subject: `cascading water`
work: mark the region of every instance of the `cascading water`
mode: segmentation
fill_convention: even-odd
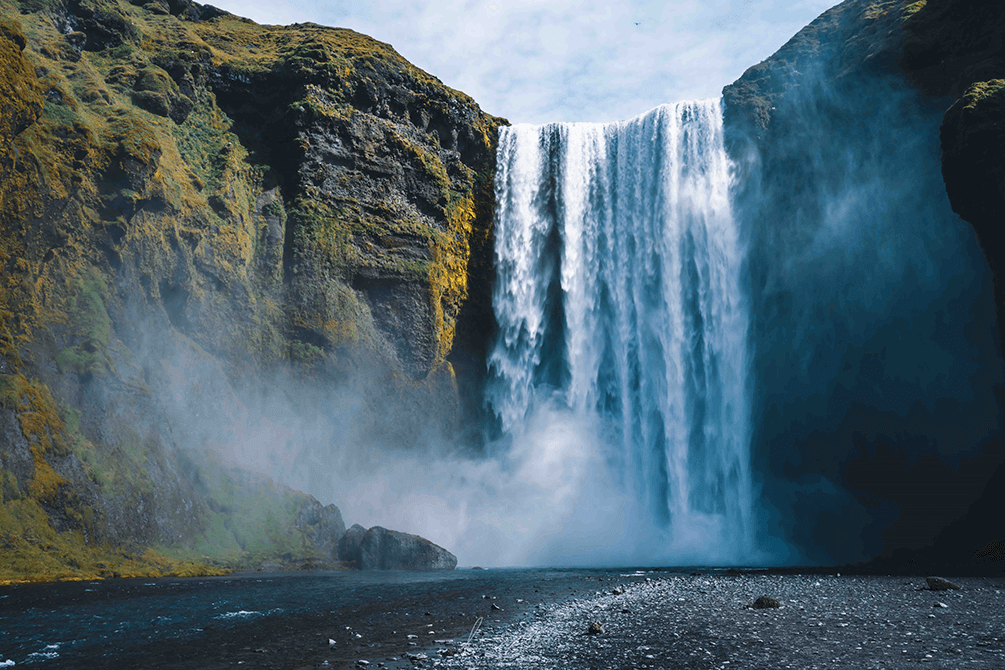
[[[739,285],[741,251],[729,201],[729,163],[723,147],[721,108],[717,100],[664,105],[632,120],[609,124],[519,125],[500,129],[496,183],[496,284],[493,304],[500,331],[490,358],[489,402],[508,438],[519,444],[537,411],[546,404],[595,427],[612,483],[624,500],[624,524],[617,557],[644,560],[740,561],[749,556],[752,540],[747,383],[747,311]]]

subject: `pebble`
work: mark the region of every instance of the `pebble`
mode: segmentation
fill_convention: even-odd
[[[742,580],[719,573],[691,578],[665,573],[649,583],[639,579],[623,587],[625,594],[607,594],[554,602],[536,612],[539,618],[501,627],[496,638],[484,638],[439,661],[441,670],[501,668],[564,668],[568,670],[604,670],[672,668],[715,669],[765,667],[780,668],[905,668],[905,662],[943,670],[969,668],[1005,668],[1005,617],[999,583],[970,579],[960,580],[969,598],[959,604],[949,598],[935,603],[913,582],[894,577],[828,577],[742,573]],[[771,593],[770,599],[790,606],[748,616],[736,616],[736,605],[755,602],[763,593]],[[603,624],[593,619],[602,611],[622,612]],[[929,614],[949,603],[953,616]],[[666,607],[685,597],[686,607]],[[593,623],[601,629],[592,633]]]

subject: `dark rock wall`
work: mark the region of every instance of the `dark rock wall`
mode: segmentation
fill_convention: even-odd
[[[943,173],[952,153],[940,148],[939,130],[945,111],[969,84],[921,86],[904,64],[919,61],[917,22],[944,3],[869,2],[849,0],[826,12],[765,61],[723,90],[728,148],[738,167],[736,202],[748,245],[755,399],[753,453],[755,471],[763,474],[764,523],[789,540],[792,560],[853,561],[929,545],[943,527],[965,514],[1005,456],[1000,445],[1002,364],[993,298],[995,259],[976,223],[973,228],[952,213],[961,210]],[[970,63],[982,73],[993,63],[994,31],[984,27],[975,40],[977,55],[940,43],[941,62],[924,61],[924,79],[948,81],[941,59]],[[979,550],[1000,528],[955,548],[958,557]],[[997,10],[988,5],[984,23],[995,20]]]

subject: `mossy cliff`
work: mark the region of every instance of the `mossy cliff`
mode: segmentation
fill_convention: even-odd
[[[994,280],[999,358],[1005,346],[1005,283],[1002,279],[1005,255],[1005,123],[1001,80],[1005,78],[1005,5],[995,0],[847,0],[821,15],[772,55],[723,90],[727,146],[739,170],[735,194],[747,236],[755,349],[764,361],[755,406],[754,468],[777,478],[776,492],[789,487],[797,501],[791,526],[806,534],[793,539],[810,545],[841,544],[835,534],[842,526],[812,503],[810,479],[822,475],[864,510],[886,509],[892,523],[874,543],[875,553],[914,546],[902,559],[967,570],[995,553],[1000,561],[1005,528],[1001,513],[1005,455],[998,425],[986,427],[988,437],[964,441],[956,417],[965,415],[968,403],[954,405],[940,398],[930,409],[915,403],[908,412],[890,412],[895,403],[872,393],[894,363],[881,331],[861,345],[863,328],[872,329],[867,305],[883,302],[886,322],[899,329],[922,313],[903,311],[940,272],[948,277],[928,305],[943,305],[945,318],[968,324],[966,338],[988,349],[987,363],[994,367],[994,323],[983,282],[974,280],[966,310],[953,303],[961,285],[949,275],[986,277],[985,258]],[[862,277],[884,276],[883,258],[912,258],[910,248],[925,244],[929,267],[909,269],[883,287],[885,295],[862,297],[855,277],[839,287],[793,283],[793,276],[823,276],[852,257],[871,261],[853,270]],[[790,402],[786,386],[806,383],[808,369],[827,379],[827,402],[820,406],[816,432],[801,434],[814,399],[806,393]],[[796,296],[813,289],[826,296],[805,319],[818,334],[797,333],[787,325],[798,318]],[[827,221],[838,222],[843,246],[827,256],[814,256],[813,249],[829,248]],[[816,338],[812,354],[790,365],[798,336]],[[970,406],[983,401],[1001,416],[1001,395],[997,398],[971,398]],[[964,259],[945,257],[943,239],[957,246]],[[816,258],[816,274],[797,268],[803,258]],[[912,449],[927,463],[922,469],[906,460]],[[884,481],[884,472],[897,472],[897,482]],[[917,361],[916,370],[925,370],[929,361]],[[881,225],[894,233],[879,238]],[[938,327],[932,339],[943,345]],[[965,512],[964,521],[945,525]],[[878,244],[894,244],[877,254]],[[951,505],[958,511],[939,517]],[[844,322],[827,321],[842,313]]]
[[[193,574],[283,559],[289,564],[333,563],[342,521],[335,507],[231,468],[262,434],[295,454],[301,420],[331,408],[331,388],[345,389],[366,409],[353,413],[353,431],[392,446],[404,446],[419,433],[453,431],[458,411],[457,378],[475,381],[489,326],[488,282],[496,127],[505,121],[484,114],[470,98],[405,62],[391,47],[350,31],[311,24],[269,28],[187,0],[0,0],[0,387],[0,580],[131,574]],[[295,389],[271,418],[263,389]]]

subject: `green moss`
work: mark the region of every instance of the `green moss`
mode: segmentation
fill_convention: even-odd
[[[200,481],[205,487],[212,511],[208,516],[204,532],[190,547],[191,551],[215,557],[218,561],[235,568],[255,566],[266,560],[282,557],[288,561],[318,560],[314,546],[298,526],[297,519],[299,512],[311,501],[309,497],[263,478],[250,475],[207,461],[200,468]]]
[[[280,200],[274,200],[264,205],[262,211],[266,216],[277,217],[284,223],[286,219],[286,213]]]
[[[104,360],[99,352],[87,351],[82,344],[62,349],[56,356],[57,367],[61,374],[71,373],[83,376],[90,375],[102,375],[104,368]]]
[[[83,341],[59,351],[56,360],[60,373],[74,373],[80,375],[101,374],[105,366],[105,353],[111,333],[112,323],[104,304],[104,298],[107,294],[107,288],[101,275],[92,269],[83,279],[75,282],[77,289],[68,306],[68,316],[74,337]]]
[[[15,374],[0,374],[0,405],[8,409],[17,409],[20,400],[24,392],[22,385],[22,377]]]
[[[117,577],[199,576],[227,574],[228,568],[190,551],[176,549],[168,554],[155,548],[131,547],[114,547],[105,543],[89,544],[80,530],[57,532],[52,526],[44,509],[34,500],[23,497],[0,504],[0,545],[5,549],[0,555],[0,585],[22,582],[69,580],[88,580]]]

